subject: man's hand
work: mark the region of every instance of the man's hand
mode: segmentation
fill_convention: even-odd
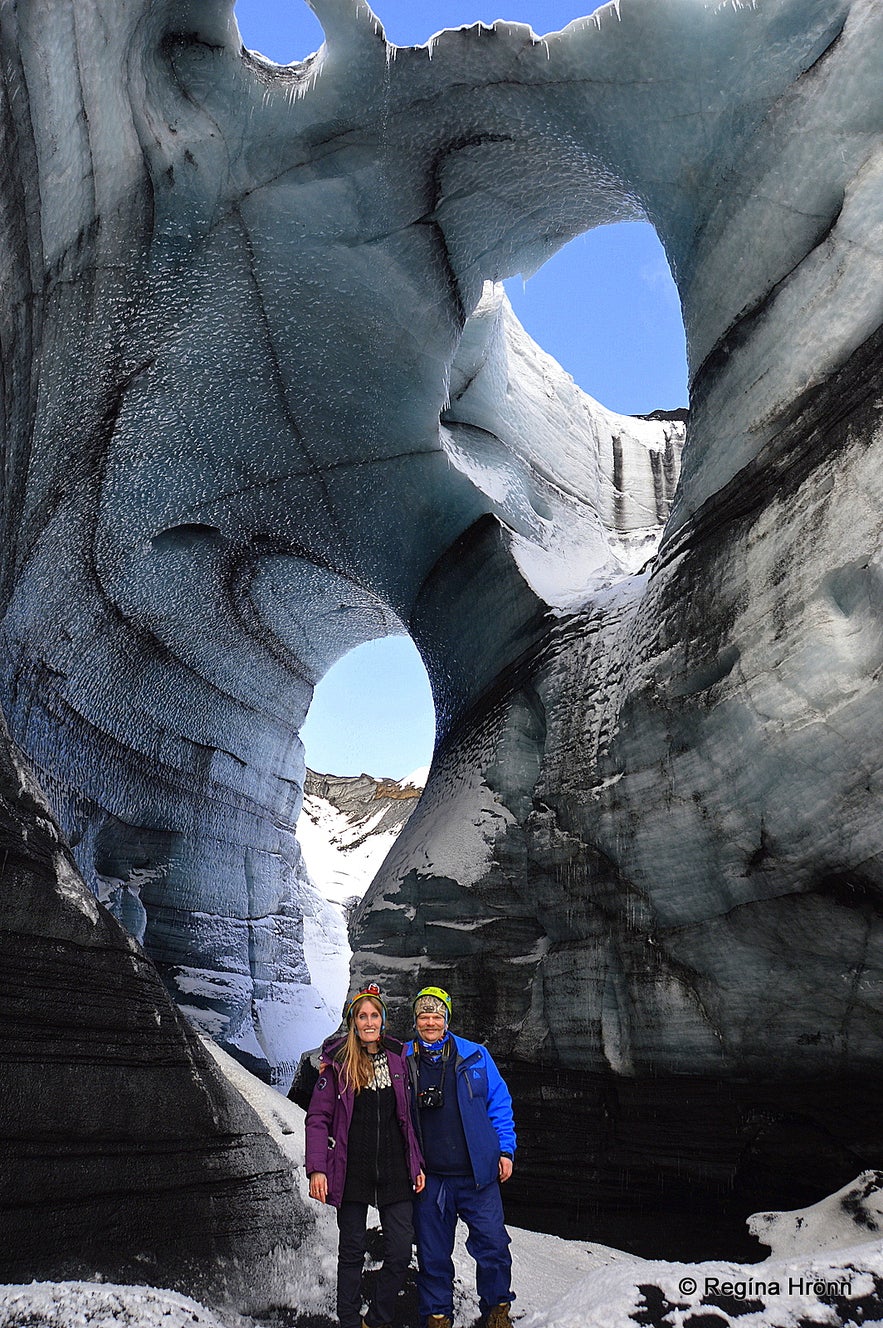
[[[310,1174],[309,1191],[310,1197],[324,1204],[327,1200],[328,1189],[326,1173],[315,1172]]]
[[[505,1156],[501,1156],[499,1160],[499,1179],[500,1183],[505,1183],[511,1177],[513,1170],[513,1160]]]
[[[415,1179],[413,1187],[415,1192],[419,1194],[425,1187],[426,1180],[424,1172],[420,1171]]]

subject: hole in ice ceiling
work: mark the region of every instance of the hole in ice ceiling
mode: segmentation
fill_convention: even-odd
[[[651,224],[634,222],[601,227],[577,238],[552,257],[526,284],[517,276],[506,283],[507,292],[521,322],[541,347],[556,358],[582,388],[608,408],[627,415],[686,407],[688,398],[685,340],[678,296],[662,247]],[[417,6],[410,0],[374,0],[390,40],[399,44],[422,44],[438,29],[479,21],[492,22],[497,16],[530,24],[539,33],[557,30],[600,7],[594,0],[429,0]],[[305,0],[237,0],[235,12],[245,45],[282,64],[303,58],[322,44],[322,29]]]
[[[435,737],[434,709],[426,670],[413,642],[405,635],[374,640],[357,647],[337,661],[317,685],[301,737],[304,742],[307,766],[313,771],[351,777],[365,772],[378,779],[400,781],[430,765]]]
[[[593,12],[601,5],[595,0],[584,4],[577,0],[425,0],[416,6],[412,0],[374,0],[372,7],[383,24],[389,41],[398,45],[421,45],[440,29],[484,22],[489,24],[498,18],[530,24],[538,34],[559,30],[576,18]],[[302,59],[321,45],[323,38],[321,26],[304,0],[236,0],[235,13],[244,44],[280,64]]]
[[[235,15],[244,46],[248,49],[257,51],[276,63],[284,64],[303,59],[322,44],[324,37],[321,25],[304,0],[235,0]]]
[[[503,283],[516,314],[532,338],[561,364],[586,392],[612,411],[634,415],[686,407],[688,398],[685,336],[678,294],[660,241],[650,223],[628,222],[601,227],[575,238],[525,282],[518,276]]]

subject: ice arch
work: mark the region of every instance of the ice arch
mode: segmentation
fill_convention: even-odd
[[[362,915],[360,969],[380,970],[399,998],[427,967],[449,979],[465,1028],[495,1037],[518,1084],[534,1177],[582,1176],[602,1234],[613,1236],[627,1176],[635,1175],[649,1229],[673,1192],[672,1242],[742,1224],[737,1207],[794,1206],[804,1186],[877,1132],[866,1077],[878,1073],[878,698],[879,164],[881,14],[868,0],[761,0],[749,6],[626,0],[545,39],[510,23],[441,34],[431,49],[391,51],[364,5],[315,0],[328,42],[312,61],[283,70],[242,53],[229,2],[19,0],[0,9],[5,118],[2,333],[7,366],[1,702],[14,738],[36,769],[90,884],[149,888],[145,942],[202,954],[229,1035],[256,1027],[255,1008],[299,968],[296,820],[304,764],[296,734],[317,676],[354,641],[384,632],[388,614],[407,623],[433,678],[440,748],[432,786]],[[641,215],[653,220],[679,284],[688,335],[692,392],[689,445],[677,502],[649,574],[678,471],[679,421],[624,421],[586,400],[524,336],[494,285],[594,224]],[[801,1145],[785,1159],[778,1142],[798,1071],[807,1076]],[[568,1156],[562,1107],[577,1091],[591,1158]],[[820,1149],[819,1085],[839,1101],[833,1140]],[[773,1158],[778,1192],[755,1200]]]

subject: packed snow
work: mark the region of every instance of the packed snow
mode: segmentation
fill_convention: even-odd
[[[379,808],[372,821],[354,823],[328,800],[306,794],[298,827],[298,837],[310,878],[325,899],[341,906],[354,898],[361,898],[396,839],[398,832],[390,830],[375,832],[375,823],[383,815]]]
[[[293,1005],[285,1030],[290,1060],[316,1045],[335,1028],[349,987],[351,950],[347,933],[347,911],[363,896],[401,831],[402,821],[388,815],[390,808],[399,808],[412,800],[384,797],[384,790],[411,793],[424,788],[430,768],[423,766],[399,780],[372,780],[375,790],[363,804],[339,806],[319,794],[306,792],[297,830],[310,887],[304,891],[303,930],[304,957],[311,981],[296,1009]],[[347,782],[330,777],[332,785]]]

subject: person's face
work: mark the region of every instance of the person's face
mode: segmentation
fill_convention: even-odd
[[[356,1034],[363,1046],[370,1047],[379,1041],[382,1024],[382,1014],[380,1010],[369,998],[361,1002],[354,1015],[353,1022]]]
[[[421,1013],[416,1016],[415,1023],[418,1034],[423,1041],[431,1044],[440,1040],[444,1035],[446,1027],[446,1020],[444,1015],[440,1013]]]

